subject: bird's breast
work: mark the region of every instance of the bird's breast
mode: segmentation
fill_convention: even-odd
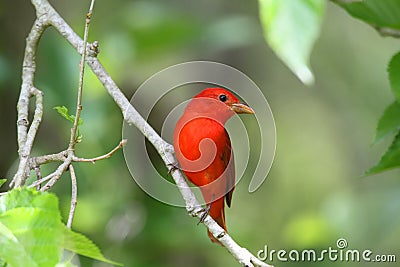
[[[224,171],[226,167],[225,161],[222,159],[223,155],[227,156],[227,147],[230,153],[230,142],[229,137],[223,125],[217,121],[207,118],[203,118],[189,119],[182,117],[177,124],[174,135],[174,144],[176,157],[181,167],[190,180],[197,185],[209,182],[218,178]]]

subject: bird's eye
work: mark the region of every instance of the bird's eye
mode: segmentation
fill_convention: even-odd
[[[224,94],[220,94],[222,95],[219,95],[219,100],[223,102],[226,102],[227,98],[228,97]]]

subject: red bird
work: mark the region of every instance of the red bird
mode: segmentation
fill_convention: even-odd
[[[227,120],[236,113],[244,113],[253,114],[254,112],[251,108],[246,105],[240,103],[238,99],[230,92],[222,88],[207,88],[193,98],[186,107],[182,116],[177,123],[174,133],[174,147],[176,156],[180,166],[189,180],[194,184],[199,187],[201,191],[207,206],[206,210],[213,219],[226,231],[224,208],[224,198],[230,208],[233,191],[235,186],[235,170],[230,138],[224,126]],[[208,235],[213,242],[219,242],[208,230]]]

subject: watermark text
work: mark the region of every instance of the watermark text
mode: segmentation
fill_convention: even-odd
[[[362,250],[354,249],[347,249],[348,244],[346,239],[341,238],[337,240],[335,247],[331,247],[318,251],[314,249],[294,250],[296,249],[289,250],[279,249],[281,250],[270,249],[265,244],[264,249],[257,251],[257,256],[260,260],[273,262],[274,261],[289,262],[287,261],[296,262],[318,262],[329,261],[334,262],[338,261],[345,262],[377,262],[381,263],[390,262],[396,262],[396,255],[392,254],[375,254],[369,249]]]

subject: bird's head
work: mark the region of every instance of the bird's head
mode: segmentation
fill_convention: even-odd
[[[223,123],[236,113],[239,114],[253,114],[254,110],[248,106],[240,102],[238,98],[228,90],[221,88],[207,88],[195,96],[191,102],[188,106],[187,109],[198,114],[203,115],[208,115],[220,119]]]

